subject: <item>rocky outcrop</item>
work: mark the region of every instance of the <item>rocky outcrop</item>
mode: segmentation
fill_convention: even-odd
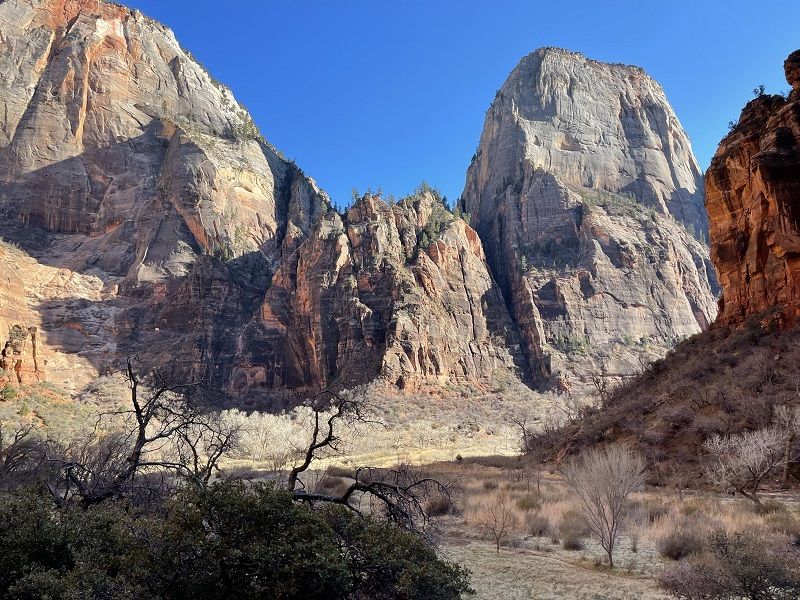
[[[238,395],[260,387],[311,387],[343,381],[358,385],[381,376],[401,388],[412,388],[422,381],[485,380],[504,374],[520,377],[525,375],[524,359],[510,318],[488,270],[478,235],[462,220],[452,216],[436,195],[426,191],[391,206],[368,194],[343,216],[333,212],[325,216],[309,237],[277,270],[260,310],[249,327],[242,346],[246,360],[229,379],[231,392]]]
[[[720,322],[730,324],[742,323],[749,316],[774,310],[784,327],[800,323],[800,51],[795,51],[785,62],[786,79],[792,87],[789,97],[762,95],[749,102],[742,112],[738,122],[720,144],[706,175],[706,204],[710,219],[711,253],[723,291],[720,301]]]
[[[461,203],[482,238],[492,272],[501,287],[524,341],[531,370],[540,384],[569,388],[592,373],[627,374],[639,368],[640,359],[661,355],[678,340],[701,330],[715,317],[713,278],[704,241],[707,221],[703,210],[701,177],[688,140],[659,85],[638,68],[600,63],[571,52],[547,47],[524,58],[502,86],[488,112],[478,150],[470,166]]]

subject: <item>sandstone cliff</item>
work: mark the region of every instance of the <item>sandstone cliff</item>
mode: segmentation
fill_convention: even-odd
[[[177,43],[171,31],[134,10],[95,0],[7,0],[0,4],[0,96],[5,108],[0,115],[0,237],[18,244],[1,249],[10,259],[0,291],[0,350],[9,342],[5,365],[26,380],[47,377],[74,391],[100,373],[114,369],[125,356],[138,355],[149,365],[175,360],[188,373],[210,376],[222,389],[241,397],[278,389],[305,391],[333,385],[349,386],[382,376],[404,388],[424,380],[487,379],[502,372],[524,377],[526,369],[514,327],[489,272],[477,233],[450,213],[429,189],[393,207],[367,196],[342,216],[313,182],[262,139],[246,110]]]
[[[638,369],[639,358],[660,356],[678,340],[701,330],[715,317],[714,284],[704,240],[707,222],[702,203],[702,180],[688,140],[659,85],[640,68],[594,62],[578,54],[548,47],[524,57],[501,88],[487,114],[478,150],[470,166],[461,201],[483,241],[492,272],[501,287],[525,343],[531,369],[539,383],[568,387],[592,373],[626,374]]]
[[[333,212],[327,214],[295,254],[288,256],[275,275],[260,310],[246,332],[242,347],[246,365],[237,367],[230,381],[230,391],[238,395],[254,387],[301,387],[320,382],[345,381],[350,384],[367,382],[379,376],[404,389],[415,387],[420,381],[487,380],[498,375],[525,377],[526,369],[516,332],[498,290],[489,273],[478,235],[462,220],[450,214],[436,195],[426,190],[391,206],[368,194],[343,216]]]
[[[580,418],[537,440],[537,453],[558,461],[592,446],[619,443],[638,450],[650,463],[652,483],[675,485],[676,481],[700,483],[707,474],[708,452],[703,443],[712,436],[750,433],[769,427],[780,427],[780,411],[798,407],[797,387],[800,380],[800,118],[800,51],[795,51],[785,62],[786,77],[793,89],[787,97],[761,95],[746,105],[737,124],[721,143],[706,176],[706,200],[710,221],[711,254],[722,286],[719,317],[711,328],[682,342],[638,376],[611,392],[601,408],[590,409]],[[797,463],[790,460],[787,473],[796,475]]]
[[[43,325],[40,343],[65,355],[84,357],[74,365],[79,370],[86,359],[100,373],[124,352],[140,352],[156,361],[174,355],[197,371],[213,358],[207,347],[223,347],[211,313],[226,304],[236,320],[258,290],[240,288],[228,265],[212,265],[211,256],[223,261],[254,262],[264,274],[277,267],[285,246],[306,234],[330,203],[309,178],[262,140],[252,121],[227,88],[217,82],[180,47],[170,30],[138,13],[113,4],[84,0],[9,0],[0,4],[0,41],[4,49],[0,63],[0,95],[6,107],[0,116],[0,236],[14,241],[36,258],[36,264],[54,267],[77,277],[89,275],[102,284],[102,296],[71,296],[58,290],[37,300],[35,308]],[[204,289],[191,288],[190,282],[215,277],[224,283]],[[27,288],[38,286],[39,269],[21,275]],[[185,310],[162,319],[176,305]]]
[[[738,122],[722,141],[706,175],[706,204],[711,222],[710,234],[713,259],[723,291],[720,301],[720,322],[730,324],[742,323],[747,317],[771,310],[776,311],[785,327],[800,323],[800,51],[796,51],[785,60],[786,77],[792,89],[788,97],[763,95],[751,101],[743,110]]]

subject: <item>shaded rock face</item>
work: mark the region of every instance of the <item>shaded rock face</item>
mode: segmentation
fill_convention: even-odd
[[[136,12],[102,2],[83,0],[9,0],[0,6],[4,52],[0,93],[7,105],[0,122],[0,195],[3,211],[21,222],[55,232],[89,235],[86,261],[114,274],[149,281],[184,273],[197,253],[219,254],[227,258],[258,250],[274,254],[289,224],[306,233],[327,202],[314,186],[259,139],[248,113],[237,103],[228,89],[216,82],[180,48],[171,31]],[[103,243],[110,240],[117,249],[110,258]]]
[[[402,387],[413,387],[423,380],[486,379],[501,372],[525,376],[525,362],[510,317],[489,272],[478,235],[462,221],[453,218],[429,190],[392,207],[369,196],[341,216],[312,181],[262,139],[249,116],[227,88],[218,83],[179,46],[171,31],[137,12],[97,0],[6,0],[0,4],[0,99],[0,236],[17,244],[0,247],[10,260],[0,267],[0,350],[9,347],[4,365],[76,391],[97,375],[116,369],[121,359],[138,354],[146,367],[175,360],[187,376],[208,376],[223,390],[241,397],[282,389],[310,391],[333,385],[349,387],[382,376]]]
[[[590,373],[628,374],[639,368],[639,359],[662,355],[678,339],[696,333],[715,318],[714,277],[704,242],[707,222],[702,202],[702,180],[689,142],[658,84],[638,68],[600,63],[571,52],[547,48],[525,57],[507,79],[488,111],[478,150],[468,171],[461,202],[484,243],[492,273],[500,285],[523,340],[532,373],[540,384],[567,388]]]
[[[788,97],[764,95],[749,102],[742,112],[737,124],[722,141],[706,174],[706,204],[710,218],[711,254],[723,290],[720,302],[720,321],[729,324],[741,323],[749,316],[775,309],[785,327],[800,323],[800,51],[795,51],[785,62],[786,77],[792,89]]]

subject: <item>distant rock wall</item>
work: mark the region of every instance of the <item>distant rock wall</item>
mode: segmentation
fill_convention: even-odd
[[[723,290],[720,302],[720,322],[738,323],[750,316],[770,310],[776,310],[784,326],[800,323],[800,50],[790,54],[785,63],[786,78],[792,88],[788,98],[772,95],[760,96],[747,104],[734,128],[722,141],[706,174],[706,204],[710,218],[711,254]]]
[[[504,376],[525,377],[526,368],[516,333],[499,291],[491,278],[478,235],[462,220],[452,216],[435,196],[426,191],[392,206],[369,194],[353,206],[344,217],[332,212],[324,217],[308,239],[277,270],[259,313],[249,327],[243,345],[246,364],[230,377],[231,392],[242,393],[254,385],[266,387],[321,386],[338,380],[361,384],[380,376],[403,389],[413,388],[422,381],[483,380]],[[427,246],[421,243],[426,227],[433,232]]]
[[[702,179],[688,140],[659,85],[640,68],[601,63],[562,49],[544,48],[522,59],[498,92],[487,114],[480,143],[468,172],[462,202],[484,244],[492,274],[499,283],[524,341],[531,370],[539,384],[567,388],[586,382],[591,374],[627,375],[639,369],[641,361],[661,356],[679,339],[704,329],[715,317],[714,278],[705,244],[707,222],[702,203]]]

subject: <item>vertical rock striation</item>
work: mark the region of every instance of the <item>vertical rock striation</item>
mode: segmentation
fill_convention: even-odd
[[[776,310],[784,326],[800,323],[800,50],[791,54],[785,62],[786,78],[792,88],[789,96],[761,95],[747,104],[734,128],[722,141],[706,174],[706,204],[710,218],[711,253],[723,291],[720,301],[720,322],[732,324],[739,323],[748,317],[770,310]]]
[[[705,242],[707,222],[702,203],[702,180],[688,140],[659,85],[640,68],[596,62],[562,49],[544,48],[524,57],[502,86],[488,111],[477,152],[470,166],[461,202],[483,240],[491,270],[501,287],[525,343],[531,370],[541,384],[567,387],[591,373],[627,374],[637,368],[640,357],[660,356],[678,339],[696,333],[708,325],[715,315],[713,280]]]
[[[325,216],[306,241],[278,269],[259,312],[245,332],[244,362],[229,379],[231,392],[238,395],[260,387],[312,387],[336,382],[363,383],[380,376],[401,388],[413,388],[422,381],[487,380],[495,376],[525,376],[525,363],[513,324],[489,273],[478,235],[464,221],[450,214],[436,195],[426,190],[391,206],[367,194],[343,216],[332,212]]]

